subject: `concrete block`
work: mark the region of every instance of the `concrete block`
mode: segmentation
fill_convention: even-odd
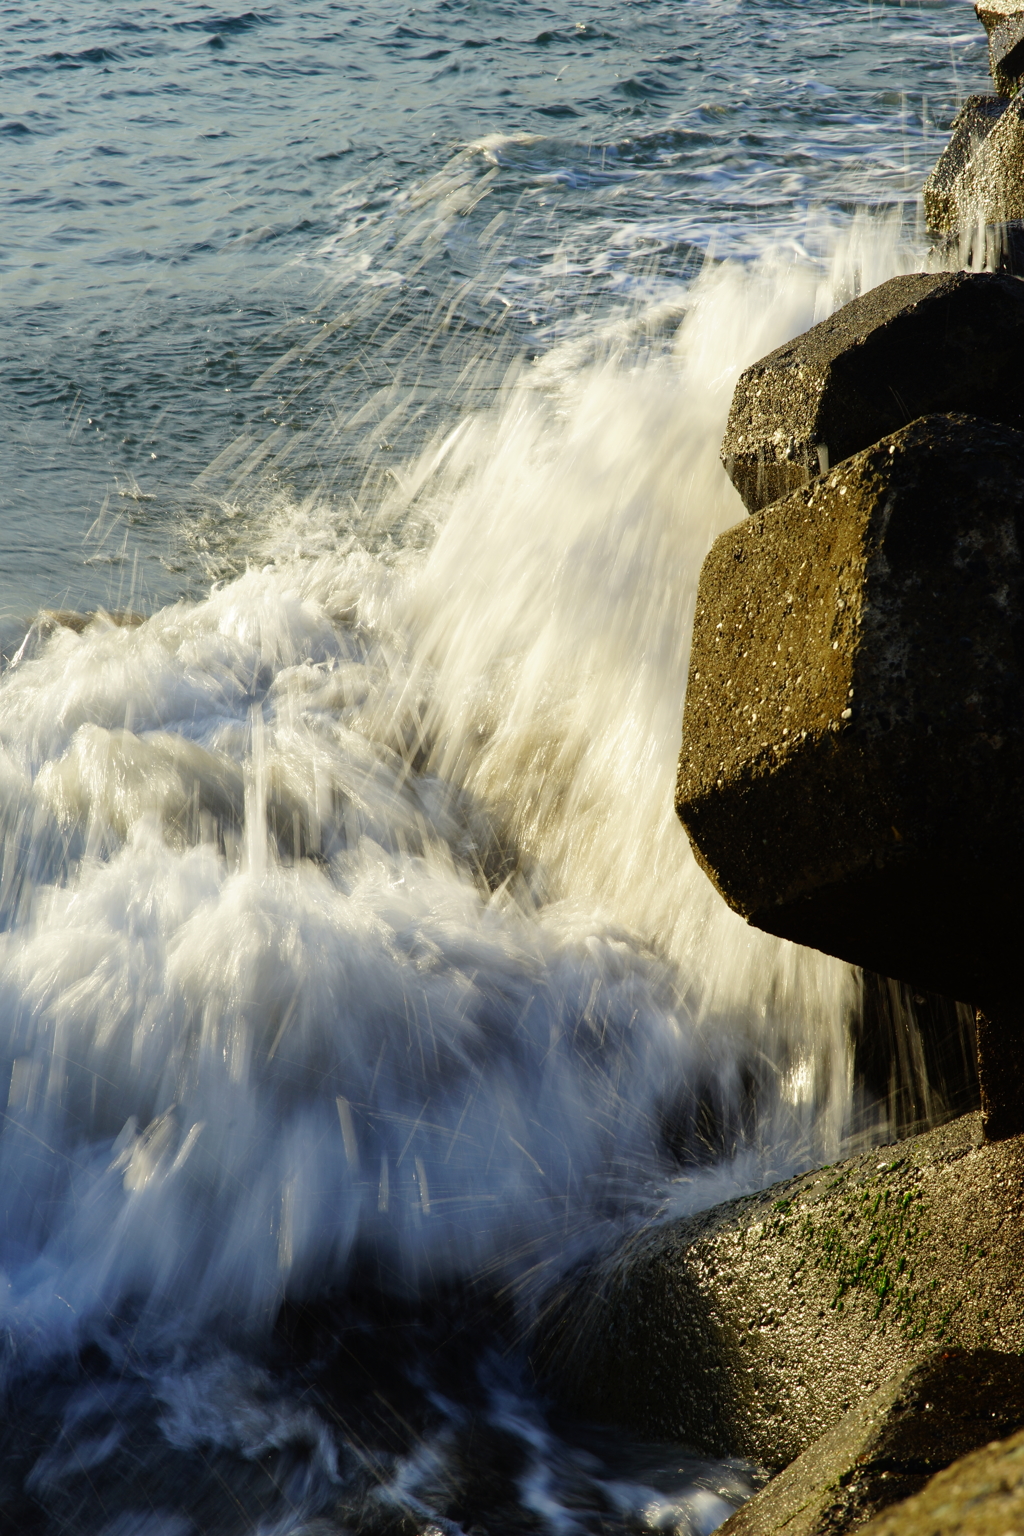
[[[732,907],[758,927],[933,991],[981,1004],[1001,1002],[1019,986],[1017,947],[1024,920],[1024,582],[1024,434],[975,417],[926,416],[720,536],[705,561],[699,584],[677,788],[677,808],[700,864]]]
[[[977,0],[975,10],[987,33],[989,45],[989,65],[994,84],[1001,95],[1008,97],[1015,95],[1024,74],[1024,4],[1019,0]]]
[[[963,218],[969,227],[974,221],[969,209],[961,212],[961,198],[969,204],[970,198],[964,194],[964,176],[976,152],[995,126],[1007,107],[1006,99],[998,95],[973,95],[968,97],[952,121],[950,139],[925,183],[923,192],[926,226],[932,233],[957,235]]]
[[[980,1116],[972,1114],[933,1131],[797,1178],[694,1216],[654,1223],[631,1235],[615,1253],[588,1268],[555,1297],[540,1322],[532,1356],[541,1379],[566,1408],[589,1419],[620,1424],[649,1439],[679,1439],[715,1455],[742,1455],[771,1470],[786,1466],[897,1373],[942,1349],[984,1349],[1019,1355],[1024,1349],[1024,1141],[983,1144]],[[1004,1433],[997,1416],[991,1434]]]
[[[951,234],[999,224],[1018,223],[1024,219],[1024,95],[1019,93],[997,111],[992,98],[971,98],[954,124],[954,135],[924,187],[925,218],[928,228],[936,234]]]
[[[1024,1529],[1024,1431],[976,1450],[934,1476],[921,1492],[896,1505],[860,1529],[862,1536],[1018,1536]]]
[[[721,1536],[844,1536],[884,1509],[922,1490],[929,1478],[964,1455],[1024,1424],[1024,1361],[1019,1355],[992,1351],[939,1350],[897,1374],[844,1417],[719,1528]]]
[[[1024,426],[1024,375],[1019,365],[1024,346],[1024,281],[1003,274],[949,272],[896,277],[868,292],[746,370],[737,383],[722,447],[722,460],[751,513],[804,486],[824,472],[922,414],[958,410]]]

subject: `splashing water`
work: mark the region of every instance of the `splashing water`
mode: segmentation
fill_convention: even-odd
[[[741,511],[715,453],[737,369],[823,314],[864,278],[866,250],[880,274],[912,263],[892,229],[863,226],[838,245],[830,271],[781,261],[711,268],[692,286],[672,346],[640,365],[615,336],[586,368],[563,367],[557,351],[409,467],[376,514],[375,537],[310,558],[285,553],[280,508],[267,531],[266,565],[140,622],[36,628],[3,678],[1,725],[5,849],[0,964],[4,1114],[0,1153],[8,1372],[19,1376],[130,1324],[134,1357],[159,1360],[215,1335],[243,1351],[267,1338],[284,1301],[302,1303],[369,1273],[395,1297],[471,1282],[525,1300],[567,1265],[664,1199],[679,1155],[691,1171],[671,1192],[676,1211],[837,1153],[848,1123],[850,1074],[845,1028],[857,997],[850,967],[753,932],[723,906],[695,865],[671,806],[690,621],[702,552]],[[217,1390],[172,1386],[171,1437],[216,1435],[197,1426],[242,1368],[220,1361]],[[323,1425],[314,1434],[320,1483],[340,1478]],[[395,1497],[430,1481],[428,1441]],[[528,1505],[555,1530],[554,1522],[535,1468]],[[738,1162],[701,1171],[739,1136]],[[398,545],[380,535],[397,526],[419,530]],[[718,1143],[699,1145],[710,1105]],[[313,1435],[301,1413],[284,1440]],[[319,513],[309,504],[292,512],[309,529]]]
[[[9,1300],[11,1324],[53,1330],[136,1293],[160,1320],[188,1293],[188,1324],[266,1325],[287,1293],[316,1290],[369,1247],[401,1286],[423,1273],[519,1275],[655,1193],[664,1177],[663,1122],[709,1091],[722,1112],[739,1112],[744,1070],[763,1078],[758,1137],[782,1166],[838,1149],[848,1108],[844,1024],[854,1000],[850,968],[753,932],[726,910],[697,869],[672,812],[672,787],[696,577],[707,544],[739,511],[715,455],[736,369],[815,318],[851,280],[849,250],[828,277],[775,264],[718,268],[694,286],[673,350],[640,369],[615,354],[547,390],[530,377],[508,384],[496,409],[463,424],[417,493],[417,520],[438,530],[428,548],[269,561],[195,603],[163,608],[143,623],[59,627],[5,674],[0,734],[7,785],[3,968],[7,1115],[0,1143],[7,1231],[20,1235]],[[409,513],[398,491],[379,518]]]
[[[863,1123],[885,1135],[885,1109],[863,1116],[849,1043],[862,992],[852,968],[753,931],[726,909],[696,865],[671,804],[699,565],[713,538],[744,513],[716,455],[739,369],[881,280],[925,262],[894,189],[906,170],[886,164],[891,209],[844,219],[794,201],[773,214],[751,139],[726,225],[733,260],[715,261],[710,187],[728,153],[713,105],[691,105],[678,123],[579,154],[540,132],[486,133],[404,192],[339,188],[334,228],[308,257],[324,281],[315,302],[249,382],[269,421],[243,423],[197,478],[175,552],[194,595],[136,614],[130,591],[92,615],[46,611],[5,639],[0,701],[0,1382],[5,1398],[0,1504],[24,1530],[163,1536],[224,1532],[709,1532],[757,1485],[757,1470],[557,1423],[526,1380],[521,1345],[535,1307],[567,1271],[640,1221],[692,1210],[838,1155]],[[701,250],[637,190],[663,160],[700,214]],[[598,189],[603,217],[566,233],[543,199]],[[217,21],[217,48],[268,19],[249,13]],[[832,106],[829,130],[844,153],[863,128]],[[734,25],[734,8],[699,8],[700,27]],[[121,530],[101,512],[92,534],[99,555]],[[654,235],[672,266],[635,256]],[[124,499],[141,507],[149,494],[133,478]],[[606,38],[580,24],[574,46]]]

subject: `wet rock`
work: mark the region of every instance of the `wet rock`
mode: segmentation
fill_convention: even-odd
[[[941,1128],[699,1214],[644,1228],[554,1299],[539,1327],[534,1356],[537,1368],[564,1404],[582,1415],[626,1426],[645,1436],[683,1440],[716,1455],[742,1455],[768,1468],[783,1468],[891,1377],[942,1348],[1024,1351],[1024,1140],[983,1145],[980,1116],[972,1114]]]
[[[1018,10],[1017,14],[1006,19],[990,36],[990,68],[994,82],[1000,94],[1012,97],[1019,89],[1024,69],[1024,10]]]
[[[975,0],[974,9],[979,20],[985,29],[987,35],[991,36],[992,32],[1007,20],[1024,11],[1022,0]]]
[[[1002,98],[972,97],[955,120],[953,137],[924,186],[925,223],[933,233],[954,235],[981,227],[1024,221],[1024,95],[1019,94],[1007,103]]]
[[[933,1474],[965,1454],[1024,1423],[1024,1361],[1019,1356],[992,1351],[953,1351],[939,1351],[895,1376],[844,1417],[720,1528],[724,1536],[837,1536],[862,1526],[872,1516],[919,1491]]]
[[[950,125],[951,137],[924,186],[924,206],[927,227],[934,233],[953,233],[960,229],[958,194],[962,179],[975,153],[994,128],[1007,106],[1006,99],[997,95],[972,95],[967,98]]]
[[[732,907],[757,927],[945,995],[984,1003],[1011,995],[1017,983],[1017,944],[1024,918],[1024,799],[1018,790],[1024,776],[1024,434],[973,418],[952,415],[922,418],[719,538],[705,561],[698,592],[676,803],[700,864]]]
[[[922,1491],[884,1513],[862,1529],[862,1536],[1011,1536],[1024,1529],[1024,1431],[975,1451],[936,1475]]]
[[[990,72],[997,90],[1002,96],[1009,97],[1016,94],[1024,74],[1024,4],[1019,0],[978,0],[975,10],[988,35]]]
[[[737,385],[722,446],[722,459],[749,511],[754,512],[806,483],[924,413],[962,410],[1014,425],[1024,424],[1024,385],[1018,364],[1024,339],[1024,282],[1002,274],[946,273],[899,276],[873,289],[743,372]]]

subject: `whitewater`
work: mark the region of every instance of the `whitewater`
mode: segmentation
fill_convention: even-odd
[[[825,5],[750,4],[769,54],[764,76],[802,118],[745,159],[735,144],[765,129],[737,6],[658,7],[661,76],[616,69],[635,88],[595,107],[573,50],[589,40],[618,66],[650,20],[626,5],[578,17],[344,11],[427,55],[493,47],[484,126],[429,158],[416,150],[436,102],[470,84],[418,77],[400,141],[406,169],[380,190],[372,132],[330,158],[330,198],[278,181],[268,201],[319,200],[319,221],[256,208],[249,233],[220,230],[183,290],[182,338],[209,305],[210,352],[238,340],[214,279],[252,251],[260,302],[279,283],[292,304],[197,401],[190,433],[177,430],[191,374],[161,375],[155,345],[175,297],[81,235],[79,298],[62,297],[61,262],[5,260],[15,381],[0,690],[0,1369],[8,1419],[2,1493],[18,1529],[175,1536],[194,1531],[711,1531],[757,1483],[757,1468],[707,1462],[682,1448],[626,1447],[553,1417],[524,1363],[531,1321],[569,1271],[643,1221],[697,1209],[892,1133],[896,1100],[857,1075],[861,977],[847,965],[754,932],[727,909],[696,866],[671,807],[695,589],[706,548],[743,511],[717,456],[733,386],[742,367],[886,277],[927,264],[916,191],[943,138],[923,94],[942,78],[951,104],[984,55],[968,5],[873,6],[861,37],[833,23]],[[317,38],[282,13],[196,14],[189,34],[155,11],[101,48],[83,11],[79,52],[37,46],[29,14],[13,4],[8,80],[25,93],[9,141],[29,140],[61,61],[138,75],[183,68],[172,49],[196,45],[206,60],[277,25],[298,77]],[[512,28],[578,78],[559,136],[500,107],[495,80],[519,80]],[[899,30],[914,43],[895,100],[791,69],[810,40],[880,69]],[[925,1122],[951,1112],[910,1019],[899,1062]],[[131,323],[160,315],[137,353],[117,337],[110,286]],[[62,419],[44,488],[28,432],[45,435],[48,410]],[[53,385],[60,350],[88,360],[77,399]],[[132,431],[103,465],[95,443],[151,409],[163,426]],[[72,480],[84,512],[73,539],[52,498]],[[285,140],[301,96],[270,120]],[[709,50],[718,45],[737,73],[716,78]],[[29,340],[51,333],[29,384]],[[279,55],[260,92],[289,75]]]

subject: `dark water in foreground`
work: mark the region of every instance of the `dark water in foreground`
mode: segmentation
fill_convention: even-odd
[[[737,370],[865,287],[923,263],[918,192],[960,95],[983,86],[984,37],[963,0],[833,7],[820,0],[596,4],[584,13],[541,4],[327,5],[235,12],[74,4],[55,15],[0,2],[0,365],[0,839],[0,1528],[97,1536],[187,1536],[194,1532],[710,1532],[753,1487],[757,1471],[554,1419],[522,1357],[532,1319],[572,1266],[640,1220],[697,1208],[839,1154],[855,1134],[884,1138],[901,1092],[927,1120],[951,1108],[924,1071],[911,1018],[869,1093],[852,1069],[862,984],[849,967],[753,933],[725,909],[695,865],[670,808],[693,598],[707,543],[741,513],[716,454]]]

